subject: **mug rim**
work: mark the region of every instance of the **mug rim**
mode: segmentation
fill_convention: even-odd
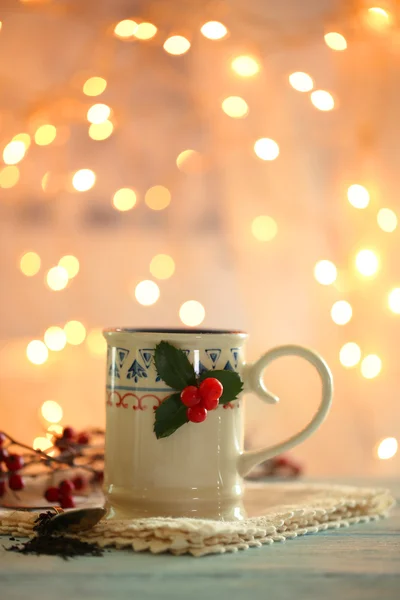
[[[114,328],[107,328],[103,330],[103,334],[122,333],[154,334],[179,335],[236,335],[242,337],[247,337],[247,333],[241,330],[212,329],[184,328],[175,328],[171,329],[167,328],[141,328],[118,327]]]

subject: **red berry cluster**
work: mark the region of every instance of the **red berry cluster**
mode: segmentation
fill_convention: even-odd
[[[58,487],[53,486],[46,489],[44,495],[47,501],[54,504],[59,503],[62,508],[72,508],[76,506],[72,495],[74,491],[81,491],[86,485],[86,480],[80,476],[77,476],[71,480],[65,479],[59,483]]]
[[[208,411],[217,409],[224,388],[218,379],[210,377],[203,380],[198,387],[196,386],[186,386],[181,393],[181,401],[187,408],[187,417],[189,421],[196,423],[202,422],[206,419]]]
[[[7,449],[3,445],[7,439],[5,435],[0,431],[0,498],[6,493],[6,481],[10,490],[19,491],[24,488],[24,482],[22,476],[17,472],[24,467],[24,460],[22,456],[12,453],[10,454]],[[7,469],[4,472],[2,465]]]
[[[90,441],[90,436],[85,432],[77,433],[73,428],[68,426],[63,429],[62,436],[56,440],[56,445],[61,448],[69,446],[72,444],[84,445],[88,445]]]

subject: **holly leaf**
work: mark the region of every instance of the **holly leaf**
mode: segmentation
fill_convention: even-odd
[[[214,371],[209,371],[203,372],[199,378],[200,382],[207,378],[215,378],[220,381],[223,387],[223,392],[219,402],[221,404],[226,404],[236,399],[243,389],[243,383],[238,373],[236,372],[224,370],[216,370]]]
[[[187,415],[187,407],[182,402],[180,398],[180,393],[175,393],[168,397],[159,405],[155,411],[155,418],[154,429],[157,439],[168,437],[184,424],[188,422]]]
[[[182,390],[189,385],[196,385],[196,377],[194,369],[188,358],[184,352],[167,342],[162,341],[156,346],[154,358],[156,369],[159,376],[167,385],[176,390]]]

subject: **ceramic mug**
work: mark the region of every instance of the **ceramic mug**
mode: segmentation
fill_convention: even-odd
[[[131,518],[155,516],[194,517],[217,519],[241,519],[245,517],[242,502],[243,488],[242,479],[254,466],[291,448],[308,438],[324,420],[330,407],[332,396],[332,376],[324,360],[309,349],[293,345],[283,346],[267,351],[255,364],[246,364],[244,356],[245,333],[232,331],[113,329],[104,332],[108,347],[107,358],[105,476],[105,490],[110,518]],[[315,367],[322,381],[322,397],[319,409],[311,421],[303,430],[280,444],[254,451],[243,451],[243,403],[240,399],[209,412],[205,421],[201,424],[187,423],[167,438],[157,439],[153,431],[155,409],[172,391],[157,375],[153,359],[155,346],[164,340],[186,352],[197,374],[205,370],[222,369],[237,371],[244,382],[244,392],[254,392],[267,403],[274,404],[279,400],[265,388],[262,378],[263,372],[269,363],[282,356],[293,355],[303,358]]]

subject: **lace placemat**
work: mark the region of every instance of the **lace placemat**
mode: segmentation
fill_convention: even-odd
[[[245,504],[250,518],[234,522],[193,519],[152,518],[131,520],[104,520],[79,538],[86,541],[95,542],[103,547],[131,548],[135,551],[148,551],[155,554],[169,552],[175,555],[190,554],[194,556],[238,551],[322,531],[344,527],[357,523],[363,523],[385,517],[395,501],[388,490],[342,486],[293,483],[249,484],[246,491]],[[0,535],[32,536],[33,523],[38,514],[0,510]]]

